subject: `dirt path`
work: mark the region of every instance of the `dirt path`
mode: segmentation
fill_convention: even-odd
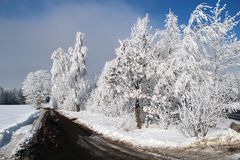
[[[52,110],[48,110],[50,111],[46,111],[43,121],[42,127],[30,143],[26,146],[24,150],[20,151],[17,159],[22,160],[153,160],[158,159],[162,160],[169,159],[171,158],[151,154],[143,152],[143,151],[131,148],[118,144],[114,144],[106,140],[100,135],[94,133],[88,129],[73,122],[67,118]]]

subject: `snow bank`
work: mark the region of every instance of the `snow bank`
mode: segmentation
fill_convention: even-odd
[[[25,121],[28,117],[36,112],[36,109],[33,107],[29,105],[0,105],[0,133],[2,132],[6,129],[17,124],[17,123]]]
[[[12,135],[18,130],[24,126],[26,126],[32,124],[34,120],[38,117],[38,111],[32,107],[28,105],[0,105],[0,122],[1,120],[0,127],[0,148],[4,146],[10,142],[12,138]]]
[[[139,129],[127,130],[123,127],[124,118],[115,118],[107,117],[101,114],[91,113],[87,111],[76,112],[66,111],[58,111],[63,115],[69,118],[77,118],[75,122],[86,126],[98,133],[103,135],[104,137],[112,139],[112,140],[124,142],[138,147],[145,148],[173,148],[192,147],[202,145],[224,144],[229,143],[235,143],[236,141],[240,141],[240,134],[234,131],[229,128],[230,123],[235,120],[221,119],[216,129],[212,131],[204,138],[188,138],[183,136],[177,129],[165,130],[160,129],[156,128],[144,128],[140,130]]]
[[[33,107],[29,105],[0,105],[0,118],[1,122],[0,129],[1,129],[0,136],[0,157],[4,157],[5,158],[10,159],[12,155],[13,155],[18,152],[17,151],[21,149],[21,145],[28,141],[39,128],[40,122],[38,117],[43,115],[44,111],[41,111],[43,112],[37,110]]]
[[[0,157],[2,157],[2,159],[13,159],[12,157],[20,150],[22,145],[28,141],[32,136],[31,129],[32,131],[32,125],[27,125],[22,127],[12,134],[11,141],[7,144],[4,147],[0,148]]]

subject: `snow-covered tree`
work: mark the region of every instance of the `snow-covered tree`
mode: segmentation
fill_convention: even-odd
[[[49,73],[47,71],[43,70],[41,70],[34,72],[30,72],[27,76],[23,83],[22,89],[23,91],[23,95],[25,96],[27,104],[28,103],[33,104],[38,108],[40,108],[42,103],[43,103],[47,100],[45,99],[50,96],[51,90],[51,77]]]
[[[77,32],[76,35],[76,41],[73,47],[70,47],[68,53],[64,53],[64,50],[60,48],[53,52],[51,59],[53,60],[53,63],[51,71],[52,75],[52,103],[54,107],[56,107],[68,110],[79,111],[81,106],[86,99],[87,96],[86,91],[87,87],[84,78],[86,71],[85,60],[86,56],[87,48],[85,44],[84,34]]]
[[[161,31],[159,31],[160,38],[156,45],[155,44],[154,53],[154,57],[156,61],[160,61],[160,62],[166,58],[171,54],[172,54],[178,50],[181,44],[181,33],[180,29],[178,25],[178,20],[176,15],[170,10],[168,14],[166,15],[165,24],[165,30]]]
[[[128,102],[127,101],[123,96],[124,96],[124,91],[123,86],[119,83],[121,83],[121,79],[118,70],[119,67],[116,59],[113,60],[109,62],[106,62],[105,66],[96,84],[96,88],[93,92],[89,100],[87,105],[89,110],[94,111],[92,112],[97,112],[105,114],[105,115],[114,117],[121,116],[130,112],[127,107],[130,105],[124,104]]]
[[[237,101],[238,97],[239,93],[240,95],[239,84],[240,84],[238,79],[239,73],[238,74],[234,73],[227,73],[223,75],[219,81],[219,86],[222,86],[220,87],[219,87],[218,91],[221,101],[225,104],[229,104]]]
[[[145,121],[148,123],[156,122],[163,128],[168,128],[172,120],[172,116],[171,112],[174,111],[174,104],[175,100],[173,95],[174,93],[174,87],[176,80],[179,75],[179,72],[184,69],[185,65],[185,60],[188,59],[186,54],[180,50],[181,44],[181,35],[177,20],[177,16],[174,15],[170,10],[166,17],[165,23],[165,30],[160,32],[160,38],[154,48],[153,56],[151,62],[152,66],[152,70],[155,70],[154,74],[158,83],[154,87],[152,98],[151,105],[144,108],[144,110],[147,114]]]
[[[179,123],[178,128],[184,135],[192,137],[202,137],[206,135],[211,128],[216,126],[216,121],[219,117],[219,116],[222,112],[222,108],[218,107],[217,108],[218,103],[219,102],[215,101],[211,95],[213,94],[212,89],[208,89],[212,87],[208,82],[200,82],[193,80],[191,81],[191,85],[187,86],[184,86],[183,90],[177,94],[180,94],[179,97],[179,118]]]
[[[234,68],[239,67],[240,57],[240,42],[237,38],[235,34],[233,34],[233,28],[240,22],[236,19],[239,18],[240,12],[233,16],[230,16],[226,10],[226,4],[222,6],[220,4],[220,0],[218,1],[215,7],[208,6],[207,4],[200,4],[193,12],[190,18],[189,22],[188,27],[194,35],[198,45],[201,52],[205,57],[205,61],[208,70],[213,73],[214,79],[214,84],[216,88],[216,94],[217,96],[218,85],[219,81],[224,74],[229,72],[229,70]]]
[[[135,113],[136,120],[138,129],[142,127],[142,109],[144,104],[145,106],[148,102],[149,94],[149,89],[150,83],[148,74],[150,73],[149,67],[148,67],[152,49],[153,47],[153,41],[154,37],[151,33],[151,27],[149,27],[149,23],[148,16],[138,19],[136,24],[132,28],[130,38],[120,41],[120,47],[116,49],[117,57],[111,61],[106,64],[102,73],[97,83],[97,87],[92,96],[93,106],[93,110],[98,110],[109,116],[121,116],[127,113]]]
[[[87,48],[85,44],[85,38],[83,33],[79,32],[77,32],[76,37],[76,41],[74,46],[69,48],[70,60],[70,68],[68,73],[67,74],[67,83],[69,87],[69,92],[67,97],[66,98],[64,106],[68,107],[69,110],[78,111],[80,110],[81,105],[83,105],[83,101],[85,98],[86,87],[86,83],[84,77],[86,73],[86,68],[85,61],[87,50]]]
[[[180,123],[179,128],[183,133],[189,136],[205,136],[211,127],[217,126],[216,125],[218,118],[225,115],[226,111],[231,112],[237,107],[233,105],[231,107],[226,108],[226,104],[237,95],[231,86],[225,89],[227,83],[224,84],[222,78],[229,69],[229,67],[237,67],[238,65],[240,53],[237,51],[239,50],[238,41],[232,36],[228,34],[237,24],[236,18],[238,15],[232,17],[227,14],[224,18],[223,12],[226,6],[220,7],[219,0],[215,7],[213,8],[204,4],[199,5],[193,12],[190,18],[189,22],[184,31],[185,33],[183,42],[184,42],[183,46],[188,53],[195,53],[195,60],[200,66],[195,70],[191,70],[198,74],[194,77],[193,85],[187,86],[188,89],[184,88],[183,92],[178,92],[178,97],[180,101],[179,114]],[[186,82],[185,76],[178,84],[180,86]],[[225,93],[227,90],[228,94]]]
[[[64,100],[65,100],[68,93],[67,78],[67,74],[69,71],[69,56],[65,53],[64,53],[63,49],[59,48],[60,49],[55,50],[52,55],[51,58],[53,62],[51,72],[52,76],[51,80],[52,82],[52,86],[51,101],[54,108],[58,107],[59,108],[63,108],[64,106],[63,107]]]
[[[86,90],[84,100],[84,104],[83,102],[84,108],[82,109],[87,109],[87,104],[89,99],[92,97],[93,93],[95,90],[97,86],[97,83],[99,76],[95,75],[93,79],[89,80],[86,81]]]
[[[147,105],[148,101],[149,87],[150,86],[148,78],[148,74],[150,73],[148,65],[153,47],[154,37],[151,33],[151,28],[149,25],[149,20],[147,15],[143,19],[139,18],[136,23],[132,28],[130,38],[120,42],[120,48],[116,49],[117,59],[120,67],[119,72],[121,79],[121,85],[125,87],[124,97],[129,101],[133,101],[137,125],[138,129],[142,127],[142,111],[143,105]]]
[[[231,34],[229,34],[237,23],[236,19],[238,14],[232,17],[228,15],[224,18],[223,13],[225,6],[220,7],[220,0],[213,9],[205,4],[200,5],[193,11],[188,24],[184,29],[183,36],[181,36],[177,23],[177,18],[170,12],[167,17],[166,21],[165,30],[161,32],[159,40],[152,55],[156,59],[153,64],[157,64],[156,73],[159,76],[157,85],[155,87],[151,106],[146,107],[145,110],[150,118],[154,118],[164,128],[168,128],[170,124],[174,124],[177,120],[178,127],[183,134],[190,136],[205,136],[211,127],[215,126],[219,117],[224,116],[226,110],[232,112],[236,106],[226,109],[226,103],[235,99],[237,95],[236,83],[232,81],[230,77],[226,79],[224,74],[229,72],[231,68],[236,68],[239,64],[239,41]],[[168,43],[167,47],[163,45]]]

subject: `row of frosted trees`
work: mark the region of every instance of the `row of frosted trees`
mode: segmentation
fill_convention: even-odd
[[[193,11],[187,24],[179,27],[177,17],[170,11],[167,15],[165,22],[165,29],[153,31],[149,23],[148,15],[137,20],[136,24],[132,27],[130,37],[119,41],[120,45],[116,50],[116,58],[106,63],[104,68],[96,83],[96,87],[89,96],[90,88],[84,78],[86,71],[85,61],[87,49],[85,45],[84,34],[77,32],[75,45],[69,49],[67,54],[60,48],[55,51],[52,56],[53,66],[51,71],[52,75],[52,104],[58,108],[76,111],[83,109],[113,117],[127,116],[132,117],[136,120],[128,121],[128,123],[136,123],[136,127],[140,129],[144,126],[156,126],[165,129],[176,127],[185,135],[195,137],[205,136],[211,128],[215,127],[219,118],[225,116],[226,113],[233,112],[237,107],[234,102],[239,98],[239,79],[238,75],[240,58],[240,42],[232,30],[238,25],[239,12],[233,16],[228,15],[225,11],[226,5],[221,6],[219,1],[214,8],[202,3]]]
[[[54,51],[51,57],[53,61],[52,69],[50,74],[45,70],[39,70],[35,72],[30,72],[25,79],[22,86],[23,94],[26,99],[26,103],[32,104],[39,109],[45,106],[41,104],[48,102],[51,98],[50,104],[51,102],[52,107],[62,109],[76,111],[80,111],[80,109],[83,109],[83,103],[85,102],[90,90],[93,86],[91,84],[86,82],[84,79],[86,72],[85,60],[87,48],[85,45],[84,34],[78,32],[76,35],[76,41],[73,47],[69,47],[68,53],[65,53],[63,49],[60,48]]]
[[[52,76],[52,104],[56,109],[56,107],[68,110],[76,111],[80,111],[80,109],[83,109],[83,103],[86,99],[87,84],[84,79],[86,72],[85,60],[86,56],[87,48],[85,44],[84,34],[78,32],[76,35],[76,41],[73,47],[68,48],[68,53],[65,53],[63,49],[60,48],[53,52],[51,59],[53,60],[53,65],[51,70]]]

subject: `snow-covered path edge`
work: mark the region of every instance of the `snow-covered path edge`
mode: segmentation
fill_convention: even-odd
[[[2,135],[1,139],[0,140],[0,148],[4,146],[10,142],[11,140],[12,135],[19,129],[23,127],[31,124],[38,118],[39,114],[39,112],[36,112],[32,114],[23,121],[18,123],[13,126],[10,127],[6,129],[1,133]]]
[[[87,127],[97,133],[102,135],[106,138],[111,140],[116,141],[129,145],[143,149],[156,151],[159,150],[173,150],[180,149],[182,150],[192,148],[219,146],[228,145],[235,145],[240,143],[240,134],[236,132],[229,128],[224,130],[218,131],[212,133],[208,133],[210,134],[204,138],[196,139],[198,138],[187,138],[183,136],[177,136],[177,138],[183,138],[175,141],[163,141],[156,138],[149,137],[145,135],[141,138],[141,136],[135,137],[136,133],[143,134],[144,129],[140,131],[136,130],[128,132],[110,125],[112,123],[100,123],[101,119],[106,119],[110,120],[109,117],[104,117],[98,114],[93,114],[86,111],[77,112],[63,111],[60,110],[59,113],[66,117],[73,119],[77,119],[73,121]],[[158,133],[165,133],[163,132],[155,132]]]
[[[13,126],[7,129],[6,130],[5,128],[6,132],[10,129],[13,128],[10,139],[9,138],[10,141],[2,147],[0,149],[0,157],[8,159],[11,159],[13,156],[18,154],[18,153],[22,148],[22,146],[29,142],[34,136],[41,127],[42,123],[42,120],[45,114],[45,110],[41,110],[33,113],[24,121]]]

